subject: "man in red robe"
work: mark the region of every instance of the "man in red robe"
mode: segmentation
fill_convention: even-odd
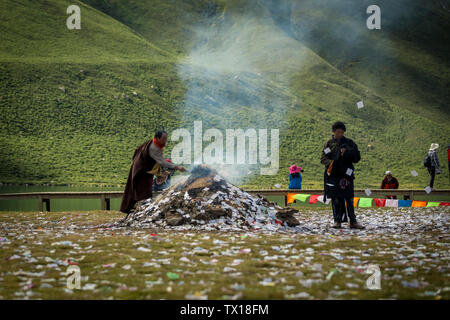
[[[450,179],[450,145],[449,143],[447,151],[448,153],[448,163],[449,177],[449,181]]]
[[[187,171],[182,166],[176,165],[165,160],[162,151],[167,141],[168,134],[162,130],[156,132],[154,137],[141,145],[136,149],[133,156],[133,160],[124,192],[120,209],[120,211],[128,214],[134,207],[137,202],[141,200],[147,199],[152,197],[153,174],[148,171],[157,172],[158,166],[181,171]]]

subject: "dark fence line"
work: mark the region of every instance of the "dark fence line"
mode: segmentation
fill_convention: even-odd
[[[94,191],[90,192],[42,192],[16,193],[0,194],[0,200],[27,199],[38,199],[38,210],[42,212],[45,203],[46,211],[50,211],[50,199],[100,199],[101,203],[101,210],[110,210],[110,198],[122,198],[123,192],[121,191]],[[394,195],[398,197],[403,197],[403,199],[409,199],[414,200],[414,196],[420,195],[421,196],[439,195],[448,196],[450,195],[450,189],[432,190],[431,194],[427,194],[425,190],[420,189],[416,190],[408,189],[370,189],[371,192],[370,197],[380,197],[384,198],[387,195]],[[317,194],[323,194],[323,189],[310,189],[306,190],[288,189],[262,189],[258,190],[250,189],[243,191],[264,196],[284,196],[285,204],[287,206],[287,194],[290,193]],[[365,193],[365,189],[355,189],[355,196],[367,196]],[[154,197],[160,194],[160,192],[154,192]]]

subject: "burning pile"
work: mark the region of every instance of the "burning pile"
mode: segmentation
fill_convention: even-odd
[[[218,230],[254,230],[261,229],[269,231],[275,231],[299,225],[298,221],[293,215],[297,210],[290,208],[283,208],[274,203],[267,200],[261,196],[254,196],[229,183],[213,169],[205,165],[199,165],[194,168],[186,181],[173,186],[163,192],[153,201],[149,199],[139,202],[131,213],[124,219],[117,224],[120,226],[141,227],[158,227],[179,229]]]

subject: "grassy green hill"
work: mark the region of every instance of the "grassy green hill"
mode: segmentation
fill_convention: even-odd
[[[339,7],[330,7],[323,1],[280,2],[272,1],[105,1],[101,0],[69,1],[60,0],[35,2],[6,0],[0,3],[0,27],[3,31],[0,46],[0,143],[0,181],[18,183],[124,184],[135,147],[150,137],[156,128],[163,127],[168,131],[181,127],[192,130],[193,120],[202,120],[204,128],[280,128],[280,170],[277,176],[247,176],[240,184],[248,186],[269,187],[278,182],[287,187],[287,167],[295,162],[305,168],[304,187],[320,186],[323,168],[319,162],[321,147],[330,134],[330,126],[334,120],[343,120],[348,126],[347,136],[357,141],[362,153],[362,160],[357,166],[357,188],[379,186],[384,170],[390,169],[399,179],[402,187],[426,187],[427,175],[422,162],[431,142],[440,143],[439,155],[444,169],[449,135],[449,67],[447,59],[448,17],[435,6],[413,7],[402,13],[399,7],[387,7],[386,24],[380,32],[365,29],[365,2],[341,1]],[[82,30],[68,30],[65,23],[67,6],[74,3],[81,7]],[[435,188],[450,187],[446,176],[438,176]],[[364,108],[358,110],[355,103],[364,100]],[[390,1],[380,1],[380,7],[392,5]],[[417,178],[409,173],[414,169],[420,173]],[[169,142],[167,155],[174,145]]]

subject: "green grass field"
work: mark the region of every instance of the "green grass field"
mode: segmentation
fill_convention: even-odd
[[[118,212],[91,211],[87,212],[1,212],[0,245],[0,299],[251,299],[449,299],[448,262],[448,233],[437,230],[425,230],[419,233],[398,232],[381,235],[370,232],[362,236],[345,228],[341,231],[330,229],[322,234],[264,234],[256,232],[208,232],[101,228],[100,224],[112,222],[124,216]],[[325,225],[331,223],[329,208],[311,208],[301,212],[302,224],[319,217]],[[365,284],[370,275],[363,272],[370,263],[378,265],[381,272],[381,290],[368,290]],[[68,290],[66,273],[69,263],[80,267],[81,289]],[[405,214],[402,210],[391,211],[379,208],[372,212],[393,216]],[[369,213],[368,209],[358,209],[359,216]],[[434,212],[449,213],[436,208]],[[367,216],[361,220],[368,224]]]
[[[194,120],[202,120],[204,128],[280,128],[280,170],[276,176],[250,175],[241,181],[241,186],[263,188],[279,183],[284,187],[288,185],[287,169],[293,162],[304,167],[304,187],[321,187],[323,166],[319,163],[321,148],[330,135],[330,125],[336,120],[343,120],[348,126],[347,135],[358,143],[363,157],[356,170],[356,188],[379,187],[384,171],[390,170],[399,178],[401,187],[424,188],[428,183],[427,173],[422,163],[430,144],[435,141],[441,145],[438,154],[445,170],[450,118],[448,104],[449,67],[446,52],[448,17],[431,4],[423,4],[401,14],[402,5],[380,0],[380,6],[388,12],[382,32],[370,31],[365,28],[365,2],[342,1],[339,8],[305,1],[295,5],[288,2],[262,1],[74,1],[58,0],[34,2],[5,0],[0,5],[0,27],[2,31],[0,50],[0,183],[100,184],[124,184],[135,147],[152,136],[158,126],[170,131],[183,126],[192,129]],[[82,30],[66,29],[66,7],[75,3],[81,7]],[[450,188],[447,170],[436,179],[435,188]],[[355,103],[364,100],[365,108],[358,110]],[[417,178],[409,173],[413,169],[420,173]],[[174,143],[170,143],[165,153],[169,155]],[[205,52],[204,59],[194,53]]]
[[[336,119],[347,123],[347,136],[357,142],[363,159],[356,166],[355,189],[378,188],[386,170],[391,170],[400,182],[400,188],[425,188],[429,177],[422,161],[431,143],[440,143],[438,154],[444,173],[436,177],[435,189],[450,188],[446,159],[450,133],[448,34],[450,18],[436,1],[378,0],[382,13],[382,30],[370,31],[365,27],[367,0],[322,1],[254,0],[81,0],[1,0],[0,5],[0,184],[68,184],[81,189],[96,185],[124,186],[135,147],[153,136],[155,128],[193,130],[193,122],[201,119],[204,128],[280,128],[280,170],[273,176],[249,174],[238,185],[250,189],[288,187],[288,167],[294,163],[304,168],[303,188],[322,188],[324,174],[319,155]],[[449,258],[448,208],[357,208],[358,220],[369,228],[360,233],[345,226],[341,231],[328,228],[332,221],[330,206],[297,204],[302,225],[317,227],[318,233],[205,232],[152,229],[115,229],[99,226],[124,217],[119,211],[0,212],[0,299],[435,299],[449,299]],[[73,3],[81,7],[81,30],[66,29],[66,8]],[[381,269],[381,290],[368,290],[365,267],[374,264]],[[68,265],[77,265],[81,272],[81,289],[67,289]],[[169,156],[175,142],[169,141],[165,156]],[[364,101],[364,108],[357,109],[356,102]],[[411,169],[420,174],[412,177]]]

